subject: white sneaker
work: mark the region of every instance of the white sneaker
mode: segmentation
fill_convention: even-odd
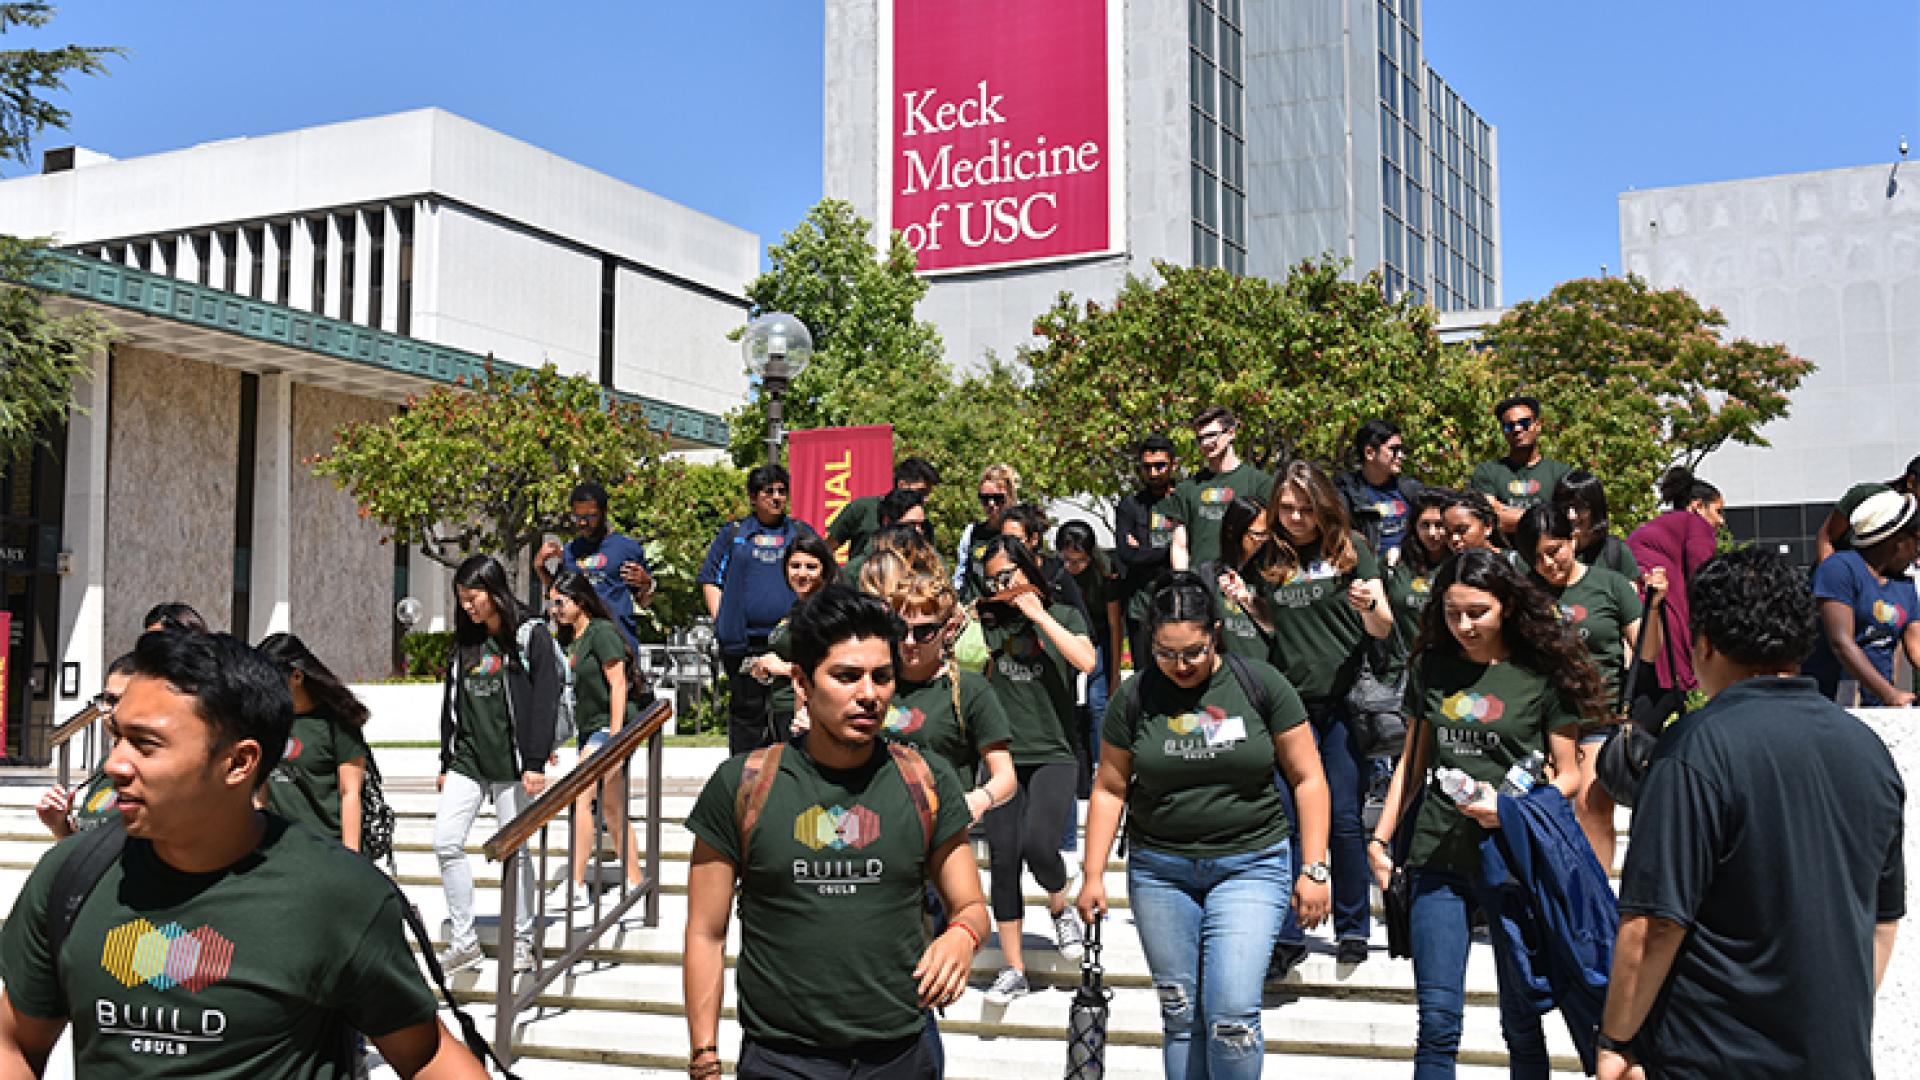
[[[564,880],[558,883],[549,891],[547,905],[550,909],[563,910],[569,907],[582,911],[590,909],[592,905],[592,894],[586,883],[574,883]]]
[[[1025,996],[1031,992],[1030,985],[1023,973],[1008,966],[1001,971],[984,995],[987,1003],[998,1006],[1005,1006],[1017,998]]]
[[[515,972],[532,971],[535,967],[535,958],[531,941],[521,940],[516,939],[513,950],[513,968]]]
[[[1052,915],[1057,948],[1062,958],[1069,960],[1079,960],[1084,952],[1084,937],[1080,919],[1076,909],[1070,906]]]
[[[477,965],[484,958],[479,942],[475,941],[465,946],[451,945],[437,954],[437,958],[443,973],[450,976],[455,973]]]

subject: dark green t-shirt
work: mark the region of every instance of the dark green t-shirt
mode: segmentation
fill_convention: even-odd
[[[437,1004],[415,964],[403,928],[399,894],[371,863],[320,836],[269,813],[261,846],[234,865],[213,873],[185,874],[163,863],[145,840],[129,839],[121,858],[107,870],[75,918],[54,970],[44,929],[57,872],[85,834],[63,841],[39,861],[0,933],[0,977],[14,1006],[30,1017],[67,1020],[73,1027],[75,1074],[86,1077],[190,1077],[205,1080],[350,1076],[348,1030],[379,1036],[434,1019]]]
[[[74,795],[70,805],[69,818],[76,831],[84,831],[118,816],[116,788],[102,766],[96,768],[83,783]]]
[[[796,711],[797,698],[792,677],[775,678],[768,688],[769,715],[792,717]],[[791,638],[787,619],[783,618],[775,627],[768,637],[768,651],[784,662],[792,663]]]
[[[1563,589],[1551,586],[1534,574],[1532,581],[1556,601],[1564,619],[1584,643],[1609,689],[1609,701],[1615,701],[1624,672],[1624,629],[1641,619],[1642,606],[1635,587],[1624,577],[1603,567],[1589,567],[1579,580]]]
[[[847,545],[847,558],[850,560],[863,557],[871,540],[879,530],[878,509],[882,496],[863,496],[850,501],[834,516],[828,527],[827,538],[836,551],[843,545]]]
[[[1356,560],[1352,570],[1343,573],[1322,558],[1319,542],[1300,547],[1297,552],[1300,562],[1287,579],[1276,585],[1255,574],[1254,586],[1262,590],[1274,628],[1271,662],[1284,673],[1310,707],[1344,697],[1356,674],[1366,634],[1362,618],[1348,601],[1347,589],[1354,580],[1380,578],[1378,563],[1362,537],[1356,533],[1350,538]]]
[[[1219,578],[1227,569],[1216,561],[1197,565],[1196,571],[1212,593],[1221,616],[1221,646],[1225,651],[1266,663],[1270,662],[1272,646],[1268,636],[1246,610],[1226,596],[1219,586]],[[1256,587],[1259,580],[1251,569],[1242,575],[1251,588]],[[1136,658],[1136,664],[1143,668],[1149,658]]]
[[[1073,730],[1077,671],[1060,653],[1053,643],[1031,622],[1021,618],[1017,626],[996,628],[985,632],[985,640],[993,655],[987,678],[1011,725],[1011,755],[1017,766],[1075,761]],[[1053,618],[1073,634],[1085,636],[1088,628],[1077,609],[1057,602],[1048,609]]]
[[[604,666],[611,662],[629,662],[624,640],[612,622],[602,619],[594,619],[566,648],[567,659],[573,674],[575,697],[575,721],[578,734],[582,740],[596,732],[609,729],[611,725],[611,685]],[[633,703],[628,701],[627,718],[633,714]]]
[[[1109,605],[1118,602],[1118,583],[1109,578],[1102,570],[1102,561],[1096,558],[1080,573],[1072,576],[1078,588],[1091,623],[1090,634],[1096,646],[1110,651],[1113,644]],[[1119,662],[1116,655],[1108,661],[1115,664]]]
[[[1572,470],[1569,465],[1544,457],[1529,467],[1516,469],[1504,458],[1482,462],[1475,469],[1469,482],[1468,489],[1489,495],[1511,508],[1528,509],[1549,501],[1557,484]]]
[[[1431,599],[1432,571],[1416,572],[1403,561],[1394,566],[1382,580],[1393,611],[1398,642],[1393,651],[1402,655],[1409,653],[1421,630],[1421,623]]]
[[[1142,847],[1191,858],[1215,858],[1264,850],[1286,838],[1290,824],[1273,776],[1277,763],[1273,738],[1307,720],[1305,705],[1281,673],[1258,659],[1247,663],[1266,690],[1270,711],[1260,717],[1230,667],[1222,660],[1205,685],[1183,690],[1157,670],[1131,676],[1109,703],[1102,729],[1103,742],[1132,754],[1133,775],[1128,798],[1130,836]],[[1138,716],[1128,705],[1140,681]]]
[[[961,784],[944,760],[930,756],[939,802],[933,842],[927,841],[909,789],[887,751],[876,741],[874,756],[861,768],[834,771],[815,764],[799,743],[786,748],[750,842],[738,899],[742,936],[737,971],[740,1022],[750,1038],[827,1049],[917,1035],[925,1025],[912,972],[928,942],[924,910],[929,854],[971,824]],[[746,755],[725,761],[706,784],[686,822],[693,834],[740,868],[736,799]]]
[[[483,646],[479,658],[465,666],[458,680],[455,705],[457,720],[451,770],[476,781],[510,782],[518,779],[507,700],[505,656],[494,641],[488,639]]]
[[[1249,497],[1265,502],[1273,489],[1273,476],[1245,462],[1232,470],[1217,474],[1205,469],[1177,484],[1171,496],[1170,515],[1187,530],[1189,566],[1220,558],[1220,535],[1227,506],[1237,497]]]
[[[1012,738],[1007,715],[984,677],[968,671],[959,673],[959,699],[964,728],[954,713],[952,676],[942,675],[927,683],[899,683],[885,723],[886,736],[944,760],[965,783],[975,777],[985,751],[997,745],[1005,748]]]
[[[369,752],[361,731],[322,715],[295,716],[283,760],[272,773],[267,788],[268,809],[338,840],[341,834],[341,801],[338,773],[340,764],[355,761],[365,762]]]
[[[1514,764],[1536,750],[1547,755],[1547,733],[1580,722],[1578,714],[1545,677],[1507,662],[1483,665],[1430,650],[1413,661],[1405,701],[1406,714],[1424,721],[1422,732],[1429,748],[1429,768],[1453,767],[1497,787]],[[1486,831],[1462,813],[1436,782],[1431,782],[1421,805],[1409,860],[1410,864],[1474,872],[1480,866],[1478,846]]]

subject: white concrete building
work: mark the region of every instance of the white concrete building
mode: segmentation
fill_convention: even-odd
[[[1855,482],[1896,478],[1920,449],[1920,415],[1910,406],[1920,392],[1920,173],[1888,163],[1835,170],[1630,192],[1618,197],[1623,267],[1660,288],[1680,287],[1727,316],[1726,334],[1785,346],[1819,366],[1793,396],[1791,415],[1763,429],[1769,448],[1729,447],[1710,455],[1701,471],[1727,498],[1729,527],[1738,538],[1778,545],[1811,564],[1813,539],[1834,502]]]
[[[76,391],[81,407],[51,450],[4,472],[0,550],[13,622],[6,752],[41,758],[48,721],[71,711],[98,687],[102,663],[131,645],[147,605],[182,599],[251,641],[283,628],[299,634],[344,678],[380,678],[392,668],[395,596],[419,596],[434,622],[447,614],[445,573],[418,555],[384,546],[347,497],[302,464],[328,447],[339,423],[388,415],[409,395],[476,371],[486,355],[523,367],[548,363],[644,403],[649,419],[687,450],[725,445],[723,414],[745,394],[746,378],[727,332],[744,321],[744,287],[759,268],[756,236],[441,110],[430,109],[255,138],[230,140],[124,161],[73,148],[48,152],[43,174],[0,181],[0,234],[50,237],[64,252],[43,281],[57,306],[93,309],[122,332]]]

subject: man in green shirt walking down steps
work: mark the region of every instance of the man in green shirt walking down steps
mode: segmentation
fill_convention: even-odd
[[[1227,507],[1238,496],[1246,496],[1264,505],[1272,493],[1273,479],[1268,473],[1241,461],[1234,446],[1238,422],[1231,412],[1216,404],[1199,413],[1192,425],[1207,466],[1175,487],[1171,500],[1171,515],[1176,522],[1170,555],[1171,569],[1182,570],[1220,559],[1220,535]]]
[[[72,1024],[75,1076],[242,1079],[267,1076],[348,1077],[356,1067],[353,1032],[364,1032],[399,1076],[433,1079],[485,1077],[481,1065],[442,1024],[404,936],[401,895],[372,864],[333,841],[255,807],[252,799],[286,747],[293,712],[285,678],[267,658],[230,636],[157,630],[136,645],[133,676],[113,715],[107,773],[115,785],[120,820],[68,838],[39,860],[0,933],[0,1077],[40,1075],[61,1033]]]
[[[1527,510],[1550,500],[1557,485],[1571,470],[1570,466],[1543,456],[1538,444],[1543,427],[1541,404],[1535,397],[1516,394],[1496,404],[1494,412],[1509,447],[1506,457],[1479,463],[1469,480],[1468,489],[1486,495],[1494,506],[1502,533],[1511,536]]]
[[[965,836],[971,821],[962,783],[947,764],[883,739],[899,666],[896,620],[881,600],[836,583],[798,605],[789,619],[794,685],[812,720],[803,739],[736,755],[715,771],[686,821],[696,840],[690,864],[683,973],[692,1080],[720,1075],[719,1027],[728,922],[738,888],[741,940],[737,969],[738,1013],[744,1036],[735,1067],[740,1078],[841,1075],[932,1079],[939,1074],[938,1034],[929,1011],[957,1001],[988,925],[978,868]],[[924,901],[931,881],[949,921],[945,933],[929,938]]]

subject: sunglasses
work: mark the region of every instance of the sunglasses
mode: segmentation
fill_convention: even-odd
[[[1504,431],[1509,434],[1525,431],[1532,427],[1535,421],[1533,417],[1522,417],[1514,420],[1503,422],[1501,426]]]
[[[934,622],[932,623],[908,624],[905,628],[904,639],[913,643],[924,645],[937,639],[945,627],[944,623]]]
[[[998,573],[989,575],[984,579],[989,594],[997,594],[1003,592],[1012,587],[1019,572],[1018,568],[1008,568]]]
[[[982,506],[987,507],[991,507],[1003,505],[1007,502],[1008,497],[1004,494],[979,493],[978,499]]]
[[[1213,650],[1212,643],[1204,643],[1179,650],[1168,649],[1156,645],[1151,648],[1152,655],[1157,661],[1169,664],[1196,665],[1202,662]]]
[[[1171,467],[1171,462],[1149,462],[1143,461],[1138,464],[1139,471],[1150,473],[1159,473],[1169,471]]]

